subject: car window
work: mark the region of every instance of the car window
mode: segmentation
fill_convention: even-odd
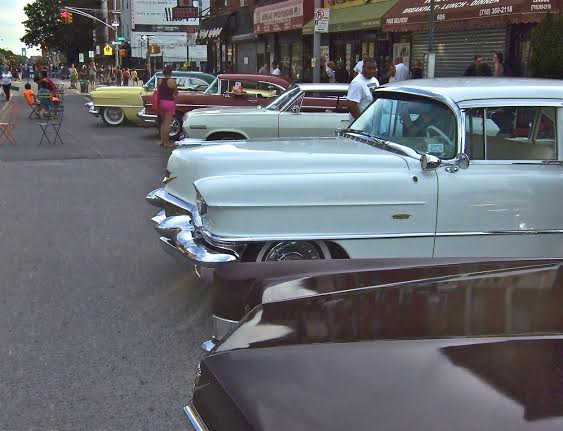
[[[350,127],[398,144],[406,146],[422,154],[427,153],[446,159],[453,159],[457,153],[457,123],[455,115],[446,105],[432,99],[422,97],[406,96],[399,96],[395,99],[385,95],[375,100]]]
[[[306,91],[305,94],[306,99],[302,99],[300,102],[301,105],[300,112],[348,112],[348,106],[346,97],[347,93],[346,92],[328,91]]]
[[[188,80],[184,77],[176,77],[176,83],[177,87],[181,88],[185,88],[188,87]]]
[[[259,81],[257,84],[257,88],[260,90],[264,90],[270,92],[275,96],[282,94],[285,90],[284,88],[276,84],[275,84],[268,82]]]
[[[207,87],[208,84],[203,80],[198,78],[190,78],[190,86],[195,87],[202,86]]]
[[[466,146],[469,157],[475,160],[553,160],[557,159],[556,142],[556,111],[554,107],[532,107],[510,106],[466,110]]]
[[[218,93],[219,83],[220,82],[219,78],[216,78],[209,86],[205,91],[204,93],[207,94],[216,94]]]

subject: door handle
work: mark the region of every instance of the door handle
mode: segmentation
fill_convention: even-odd
[[[449,173],[456,173],[461,169],[457,166],[449,166],[445,168],[445,171]]]

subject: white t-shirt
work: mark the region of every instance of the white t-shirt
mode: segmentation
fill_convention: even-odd
[[[10,85],[12,80],[12,75],[10,71],[6,72],[8,73],[3,72],[1,76],[2,78],[2,85]]]
[[[361,72],[352,81],[349,87],[347,95],[347,99],[358,104],[361,113],[369,106],[373,99],[371,91],[375,88],[379,87],[379,82],[374,76],[370,79],[365,78]],[[356,119],[349,113],[350,124]]]
[[[281,76],[281,70],[278,68],[276,68],[272,71],[272,75],[277,76]]]
[[[391,77],[390,78],[390,82],[393,82],[407,80],[409,79],[409,71],[407,67],[404,63],[400,63],[396,65],[395,66],[395,76]]]
[[[329,80],[329,83],[334,83],[336,82],[335,73],[331,68],[327,66],[326,68],[326,72]]]
[[[363,69],[363,60],[360,60],[355,66],[353,69],[357,74],[361,74]]]

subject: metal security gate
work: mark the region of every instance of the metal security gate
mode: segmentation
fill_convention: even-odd
[[[496,29],[474,29],[461,31],[439,32],[434,32],[434,50],[436,54],[436,60],[435,77],[451,77],[462,76],[465,70],[474,60],[474,54],[482,54],[487,62],[492,68],[492,56],[494,52],[505,52],[506,28]],[[427,50],[427,33],[416,33],[412,35],[411,58],[411,66],[415,60],[423,61],[423,57]]]

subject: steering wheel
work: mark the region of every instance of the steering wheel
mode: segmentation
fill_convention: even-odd
[[[428,125],[426,129],[426,135],[427,137],[431,137],[430,131],[431,132],[432,130],[434,132],[445,140],[447,144],[453,147],[454,145],[453,143],[447,135],[441,130],[435,126],[431,125]]]

